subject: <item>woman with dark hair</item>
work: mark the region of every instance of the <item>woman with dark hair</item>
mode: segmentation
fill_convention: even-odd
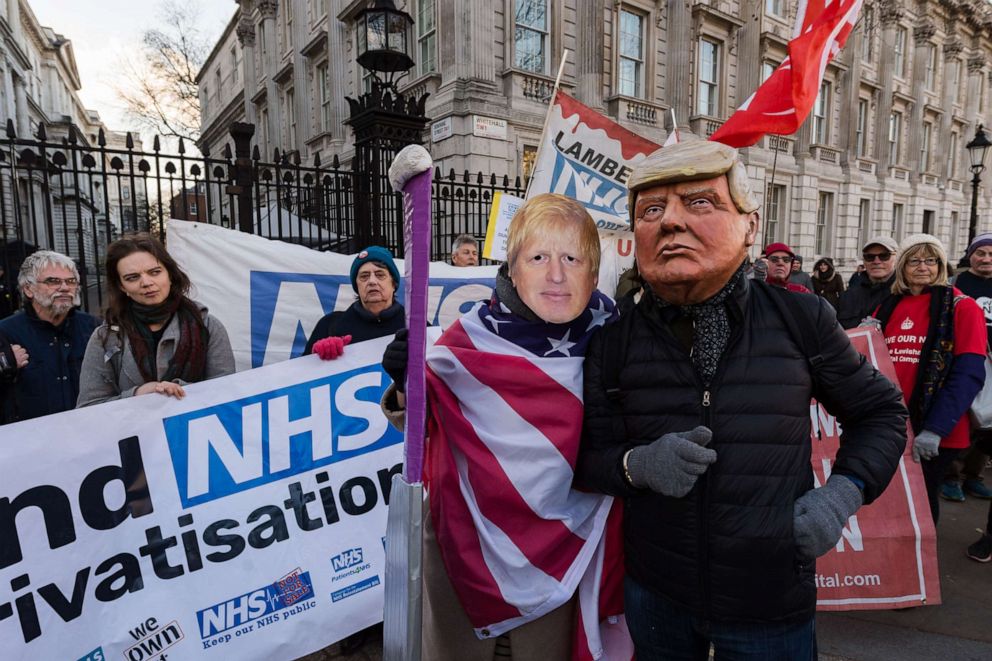
[[[185,396],[183,385],[235,373],[235,363],[227,332],[219,320],[208,314],[205,308],[189,298],[190,280],[161,243],[149,234],[143,233],[122,238],[109,246],[106,263],[107,293],[108,299],[103,323],[91,337],[83,359],[78,407],[139,395],[155,393],[181,398]]]
[[[814,293],[828,301],[836,310],[839,305],[839,299],[845,288],[843,277],[835,271],[833,260],[828,257],[823,257],[815,263],[812,275],[813,289]]]

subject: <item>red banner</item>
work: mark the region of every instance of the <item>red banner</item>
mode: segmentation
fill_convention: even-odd
[[[836,547],[817,561],[816,580],[818,591],[817,609],[823,611],[886,609],[941,604],[935,532],[921,470],[911,457],[912,433],[907,425],[908,442],[896,473],[885,492],[872,504],[862,508],[850,518]],[[811,404],[812,430],[812,459],[816,486],[822,485],[829,476],[839,445],[840,425],[814,400]],[[882,335],[873,329],[859,328],[847,332],[853,345],[883,374],[897,384],[895,373]]]

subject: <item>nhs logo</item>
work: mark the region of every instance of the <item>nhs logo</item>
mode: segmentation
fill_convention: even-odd
[[[167,418],[163,422],[182,505],[187,508],[390,446],[402,442],[402,435],[390,426],[381,412],[379,400],[390,382],[377,364],[333,375]]]
[[[347,273],[330,275],[284,272],[250,271],[250,340],[252,368],[281,361],[302,355],[307,340],[321,317],[332,312],[346,309],[357,300]],[[475,302],[490,299],[495,278],[431,278],[428,299],[428,318],[433,325],[447,326],[470,309]],[[402,281],[401,288],[397,293],[397,298],[402,301]]]
[[[626,186],[594,169],[566,156],[556,149],[550,192],[562,194],[577,200],[586,208],[596,221],[598,226],[608,229],[626,228],[628,211]],[[618,217],[621,222],[615,222]]]
[[[309,572],[297,570],[273,583],[201,610],[196,613],[201,639],[206,639],[228,630],[265,617],[294,605],[299,602],[314,598],[314,592]],[[269,618],[270,624],[275,618]]]
[[[363,563],[363,549],[360,547],[350,549],[346,550],[339,554],[331,558],[332,566],[334,571],[338,572]]]

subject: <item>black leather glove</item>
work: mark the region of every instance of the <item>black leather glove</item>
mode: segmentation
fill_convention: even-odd
[[[396,333],[393,341],[388,344],[385,350],[382,361],[382,367],[391,378],[399,392],[405,392],[405,383],[408,355],[408,329],[404,328]]]

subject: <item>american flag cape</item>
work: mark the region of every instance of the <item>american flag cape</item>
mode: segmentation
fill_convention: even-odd
[[[582,362],[591,331],[615,317],[612,301],[597,291],[586,310],[570,324],[531,322],[512,314],[495,298],[488,304],[481,303],[446,330],[427,355],[427,380],[431,411],[425,473],[432,521],[446,570],[465,612],[480,638],[497,636],[540,617],[569,601],[578,589],[580,613],[573,653],[576,659],[630,658],[630,652],[616,656],[604,649],[604,643],[626,638],[622,615],[622,569],[619,512],[611,518],[612,497],[576,491],[571,488],[582,423]],[[604,534],[610,521],[611,540]],[[601,636],[601,605],[605,627]]]

